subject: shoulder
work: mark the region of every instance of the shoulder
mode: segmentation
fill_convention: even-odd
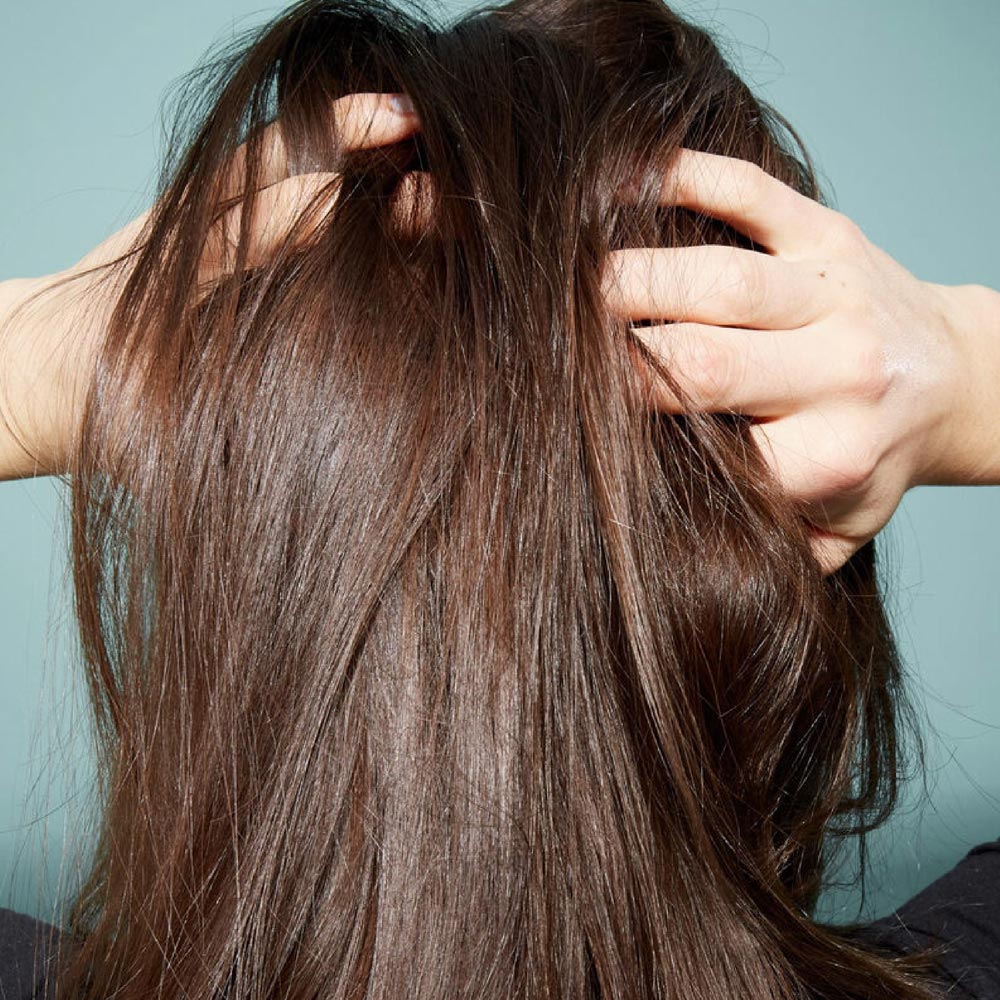
[[[1000,1000],[1000,843],[999,839],[975,846],[951,869],[897,909],[862,929],[859,935],[863,940],[901,952],[909,952],[939,943],[946,945],[946,951],[938,961],[942,969],[964,994],[976,1000]]]

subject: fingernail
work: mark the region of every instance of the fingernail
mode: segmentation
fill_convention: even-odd
[[[401,115],[408,115],[415,114],[416,109],[412,100],[407,94],[394,94],[389,97],[389,105],[394,112]]]

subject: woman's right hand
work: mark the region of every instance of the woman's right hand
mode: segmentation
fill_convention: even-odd
[[[874,244],[847,217],[802,195],[751,163],[682,149],[660,199],[724,220],[771,253],[719,246],[627,249],[613,252],[607,272],[607,295],[612,309],[628,319],[669,319],[668,325],[634,328],[635,335],[671,368],[694,409],[747,413],[755,419],[750,431],[784,490],[801,501],[823,572],[834,571],[887,523],[906,490],[918,484],[1000,484],[1000,295],[978,285],[950,287],[920,281]],[[682,404],[635,352],[636,362],[659,410],[681,412]]]

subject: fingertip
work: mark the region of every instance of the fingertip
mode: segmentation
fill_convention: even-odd
[[[419,128],[419,119],[415,112],[398,111],[396,98],[410,99],[405,95],[390,93],[353,93],[334,100],[334,114],[336,123],[346,149],[371,148],[396,142],[409,137]]]
[[[383,130],[384,142],[400,141],[409,137],[420,129],[420,121],[412,98],[404,93],[390,93],[382,95],[380,103],[380,125]]]
[[[395,114],[404,117],[416,117],[416,109],[412,98],[408,95],[404,93],[393,93],[388,95],[385,102],[389,110]]]

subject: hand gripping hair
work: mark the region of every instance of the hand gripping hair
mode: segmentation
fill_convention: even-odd
[[[405,1000],[929,998],[923,959],[880,956],[813,914],[837,840],[875,828],[893,808],[901,757],[902,673],[879,595],[872,543],[830,577],[820,573],[793,505],[780,494],[738,415],[656,412],[647,405],[635,358],[674,376],[606,304],[603,281],[610,254],[627,247],[756,246],[730,227],[662,197],[681,148],[745,158],[814,200],[821,197],[807,159],[784,121],[754,97],[705,34],[656,0],[518,0],[446,22],[371,0],[306,0],[246,37],[190,78],[155,204],[129,250],[107,271],[124,277],[86,400],[72,472],[74,586],[99,748],[99,849],[76,898],[60,958],[61,997]],[[408,126],[371,95],[410,96],[420,127]]]

